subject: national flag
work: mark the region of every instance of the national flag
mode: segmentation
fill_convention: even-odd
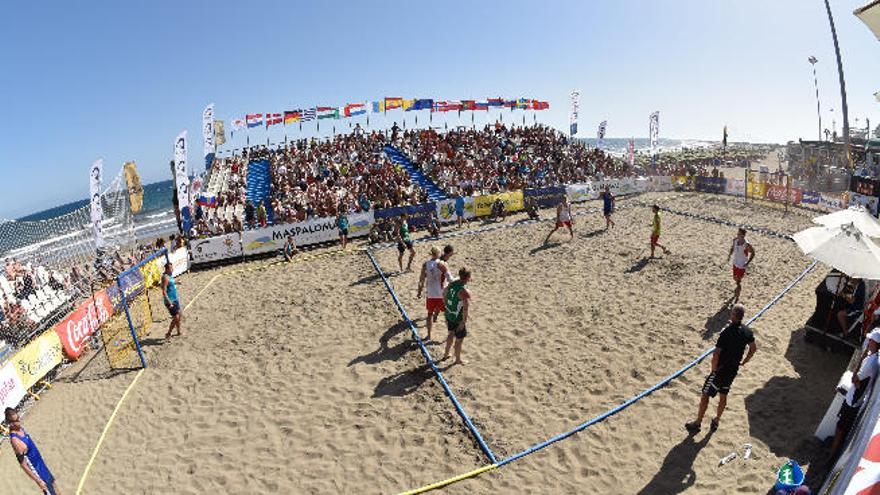
[[[474,108],[474,110],[483,110],[488,111],[489,106],[488,102],[476,102]]]
[[[232,131],[240,130],[245,128],[246,124],[244,120],[240,118],[236,118],[232,119]]]
[[[515,108],[517,103],[516,100],[504,100],[502,106],[506,108],[510,108],[512,110]]]
[[[433,99],[416,99],[411,109],[412,110],[433,110]]]
[[[387,97],[384,99],[385,107],[385,111],[403,107],[403,98],[399,97]]]
[[[359,115],[362,115],[366,113],[366,107],[364,103],[348,103],[344,108],[344,115],[347,117],[351,117]]]
[[[414,99],[405,99],[403,100],[402,101],[402,106],[401,106],[404,111],[410,111],[414,105],[415,101]]]
[[[293,111],[284,111],[284,123],[285,125],[294,123],[302,120],[302,111],[298,109]]]
[[[462,100],[461,103],[461,110],[468,111],[472,111],[476,109],[476,101],[474,100]]]
[[[504,104],[504,99],[500,98],[489,98],[487,102],[489,107],[502,107]]]
[[[272,125],[282,124],[283,120],[282,113],[267,113],[265,123],[267,128]]]
[[[450,111],[460,111],[462,108],[462,104],[460,101],[456,100],[451,100],[447,102],[447,110]]]
[[[532,108],[532,100],[521,98],[517,100],[516,105],[517,108],[527,110]]]
[[[448,111],[448,103],[445,101],[434,101],[432,109],[432,112],[444,112]]]
[[[545,101],[533,100],[532,101],[532,110],[544,110],[549,109],[549,103]]]
[[[385,111],[385,103],[384,99],[379,101],[373,101],[372,104],[373,112],[376,113],[380,113]]]
[[[263,114],[260,113],[256,114],[246,114],[246,124],[248,128],[258,127],[263,124]]]
[[[339,109],[335,107],[316,107],[317,119],[339,119]]]
[[[303,112],[303,116],[302,121],[314,121],[316,118],[316,110],[313,106],[313,108],[309,108],[304,110]]]

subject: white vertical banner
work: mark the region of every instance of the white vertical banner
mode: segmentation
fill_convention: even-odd
[[[96,246],[100,248],[104,246],[102,229],[103,213],[101,189],[102,185],[103,163],[103,159],[97,159],[90,168],[89,178],[90,186],[90,217]]]
[[[634,138],[629,139],[628,148],[628,160],[630,167],[634,167]]]
[[[181,220],[183,224],[184,233],[188,233],[191,225],[190,206],[189,182],[187,160],[187,131],[183,130],[174,140],[174,149],[175,183],[176,182],[178,202],[181,214]]]
[[[214,155],[216,151],[214,125],[214,104],[210,103],[203,111],[203,131],[204,147],[205,169],[209,170],[213,161]]]
[[[597,133],[597,138],[596,147],[599,149],[603,149],[605,144],[605,137],[606,133],[607,121],[602,121],[599,125]]]
[[[652,154],[656,151],[659,141],[659,111],[656,111],[650,114],[649,123],[649,129],[650,143]]]
[[[577,133],[578,118],[579,108],[579,98],[580,94],[578,90],[574,90],[571,94],[570,124],[570,135],[574,137]]]

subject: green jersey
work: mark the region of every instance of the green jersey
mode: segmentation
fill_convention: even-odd
[[[444,298],[445,312],[445,317],[448,323],[457,324],[462,320],[463,314],[462,316],[463,303],[460,296],[460,292],[465,288],[465,284],[459,280],[454,280],[446,289]]]
[[[400,226],[399,232],[401,240],[405,242],[409,242],[411,240],[407,221],[403,221]]]
[[[654,215],[652,223],[652,234],[658,236],[660,235],[661,231],[661,224],[660,213],[658,212],[654,214]]]

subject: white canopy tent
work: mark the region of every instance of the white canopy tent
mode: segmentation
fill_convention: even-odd
[[[871,0],[864,6],[854,11],[854,15],[855,15],[866,24],[869,29],[874,33],[878,40],[880,40],[880,0]]]

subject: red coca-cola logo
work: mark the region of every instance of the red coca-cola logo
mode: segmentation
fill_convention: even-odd
[[[112,315],[112,307],[105,291],[101,291],[93,298],[85,301],[74,311],[60,322],[54,328],[62,343],[65,354],[69,359],[76,359],[82,354],[84,342]]]

